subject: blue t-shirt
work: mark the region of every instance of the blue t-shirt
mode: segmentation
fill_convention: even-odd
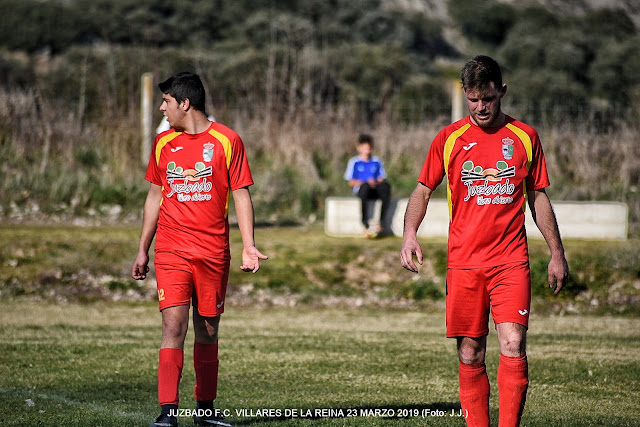
[[[386,179],[387,176],[382,162],[378,157],[372,156],[369,161],[362,160],[358,155],[350,159],[347,166],[344,176],[344,179],[348,181],[353,179],[365,182],[371,179],[376,179],[381,178]],[[357,193],[359,189],[359,186],[353,186],[353,192]]]

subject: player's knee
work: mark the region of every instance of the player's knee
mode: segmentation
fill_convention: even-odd
[[[202,327],[197,329],[194,329],[196,342],[197,341],[202,344],[213,344],[218,341],[218,333],[217,328],[212,328]]]
[[[484,353],[482,352],[471,352],[467,351],[469,352],[460,352],[459,354],[459,358],[460,362],[465,363],[463,364],[471,365],[483,362],[484,360]]]
[[[520,357],[526,355],[526,342],[523,336],[517,334],[513,334],[505,337],[501,341],[501,354],[510,357]]]
[[[218,341],[218,328],[219,322],[217,318],[201,318],[200,321],[194,321],[194,328],[195,338],[199,343],[206,344],[213,344]]]
[[[215,344],[218,340],[217,332],[216,334],[212,335],[200,335],[195,338],[196,341],[201,344],[205,344],[209,345],[210,344]]]
[[[188,326],[188,322],[174,321],[168,321],[163,323],[163,338],[173,340],[184,340],[187,330]]]
[[[480,363],[484,361],[485,355],[485,348],[481,345],[470,339],[458,347],[458,354],[460,362],[470,365]]]
[[[498,339],[501,354],[510,357],[523,357],[526,353],[526,327],[522,325],[514,323],[501,323],[497,325]]]

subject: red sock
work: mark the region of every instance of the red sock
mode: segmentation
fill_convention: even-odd
[[[500,427],[519,426],[525,404],[528,385],[528,363],[526,355],[521,357],[510,357],[501,355],[497,378],[499,397],[499,407],[500,411],[499,420]]]
[[[179,405],[179,397],[178,392],[183,366],[184,354],[182,349],[170,348],[161,348],[159,354],[158,377],[158,396],[160,405],[172,404]]]
[[[459,394],[464,416],[468,427],[486,427],[490,426],[489,409],[490,385],[486,371],[486,367],[485,363],[480,363],[469,365],[459,362],[459,376],[460,390]]]
[[[196,377],[196,385],[194,391],[195,398],[197,402],[206,401],[214,401],[217,395],[218,371],[219,366],[218,353],[218,343],[210,344],[205,344],[194,342],[194,365]]]

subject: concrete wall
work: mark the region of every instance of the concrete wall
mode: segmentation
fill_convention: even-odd
[[[624,203],[610,202],[584,202],[559,201],[552,202],[562,238],[618,240],[626,240],[628,233],[628,208]],[[364,231],[361,224],[360,201],[357,197],[328,197],[325,204],[325,232],[329,235],[339,237],[362,236]],[[418,231],[418,237],[447,237],[449,223],[447,201],[440,199],[432,199],[429,204],[425,218]],[[404,217],[408,199],[400,199],[393,201],[383,225],[386,233],[402,237]],[[529,238],[541,240],[542,236],[535,224],[527,208],[525,224]],[[380,201],[370,202],[370,207],[373,211],[371,223],[377,224],[380,213]]]

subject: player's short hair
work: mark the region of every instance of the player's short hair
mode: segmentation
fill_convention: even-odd
[[[489,88],[492,81],[497,89],[502,88],[502,75],[500,66],[493,58],[483,55],[479,55],[466,63],[461,72],[461,80],[462,86],[465,91],[472,90],[477,90],[482,91]]]
[[[373,147],[373,138],[371,135],[367,134],[360,134],[358,138],[358,144],[368,143],[369,145]]]
[[[158,85],[163,94],[169,94],[180,103],[186,99],[189,99],[191,105],[195,109],[205,113],[205,90],[201,80],[197,74],[189,72],[181,72],[169,78]]]

